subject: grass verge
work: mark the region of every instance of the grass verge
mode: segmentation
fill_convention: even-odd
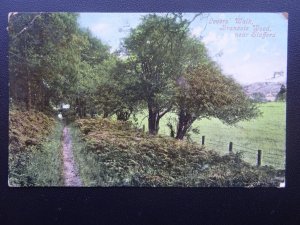
[[[97,155],[92,152],[87,152],[87,143],[82,140],[82,135],[78,127],[74,126],[74,124],[69,125],[69,126],[72,139],[72,145],[75,162],[77,163],[77,165],[79,173],[83,186],[95,186],[100,184],[102,186],[101,176],[100,174],[101,172],[98,160],[97,159]]]
[[[26,147],[20,151],[14,151],[10,152],[9,157],[9,169],[8,180],[9,186],[13,187],[28,186],[63,186],[63,182],[62,171],[63,167],[62,162],[61,143],[62,123],[56,122],[52,133],[37,145],[30,145]]]

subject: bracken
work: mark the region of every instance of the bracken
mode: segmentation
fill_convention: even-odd
[[[164,186],[175,186],[192,187],[196,186],[205,187],[222,187],[241,186],[245,187],[266,186],[279,186],[279,182],[275,180],[277,171],[270,167],[262,167],[258,168],[243,161],[241,154],[232,154],[222,156],[215,152],[195,143],[189,143],[185,141],[180,141],[169,137],[155,136],[144,133],[135,127],[129,122],[122,122],[98,118],[96,119],[80,119],[75,122],[81,131],[84,139],[87,144],[84,155],[88,154],[95,157],[95,161],[98,165],[93,173],[95,178],[99,173],[98,181],[98,185],[103,186],[149,186],[153,187]],[[83,131],[89,130],[88,134]]]

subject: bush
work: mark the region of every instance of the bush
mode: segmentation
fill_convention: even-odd
[[[43,113],[32,110],[31,111],[11,110],[9,113],[9,152],[11,153],[18,152],[24,150],[31,145],[37,145],[44,137],[48,135],[53,128],[54,124],[54,119],[49,117]]]
[[[230,187],[242,186],[246,187],[263,186],[278,186],[279,182],[275,180],[276,172],[273,168],[258,168],[247,163],[242,160],[242,155],[238,153],[222,156],[195,143],[189,143],[185,141],[179,141],[169,137],[157,136],[149,135],[137,129],[129,122],[112,121],[98,118],[100,119],[85,119],[77,120],[76,123],[81,132],[81,136],[85,143],[74,152],[79,161],[79,169],[84,181],[86,185],[113,186],[144,186],[148,187],[167,186],[194,187],[194,186],[207,187]],[[74,127],[73,131],[78,133]]]
[[[11,111],[10,114],[9,143],[9,167],[8,180],[9,186],[17,187],[22,186],[63,186],[62,171],[62,160],[60,148],[61,148],[60,138],[61,136],[62,124],[58,123],[55,124],[54,120],[41,113],[33,111]]]

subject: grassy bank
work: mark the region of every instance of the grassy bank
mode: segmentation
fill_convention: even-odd
[[[208,149],[197,144],[192,144],[185,141],[179,141],[163,136],[151,136],[135,128],[129,123],[116,121],[112,121],[105,119],[83,119],[76,121],[76,127],[72,127],[73,144],[75,157],[78,164],[81,178],[86,186],[149,186],[153,187],[158,186],[170,186],[187,187],[196,186],[205,187],[220,186],[224,187],[231,186],[244,186],[248,187],[259,186],[278,186],[279,183],[274,178],[277,172],[271,168],[265,167],[257,168],[241,160],[240,154],[234,154],[221,156],[216,152]]]
[[[15,187],[24,186],[63,186],[61,152],[61,141],[62,124],[58,122],[55,122],[44,115],[42,117],[32,112],[27,115],[32,118],[31,123],[26,126],[33,126],[38,123],[43,125],[37,127],[26,133],[25,125],[28,118],[26,113],[17,113],[10,118],[11,120],[21,122],[24,126],[14,124],[10,123],[10,128],[13,128],[15,133],[20,133],[24,132],[23,136],[16,136],[10,135],[10,138],[13,138],[9,147],[9,171],[8,178],[9,186]],[[48,128],[45,127],[48,123]]]
[[[197,121],[193,124],[193,128],[200,128],[200,134],[191,133],[191,139],[196,142],[200,143],[202,136],[205,136],[206,140],[205,144],[207,148],[213,149],[221,154],[227,154],[229,142],[233,142],[233,152],[242,152],[244,160],[255,165],[257,157],[256,155],[258,149],[262,150],[262,165],[269,165],[279,169],[285,169],[285,151],[286,115],[286,106],[285,102],[272,102],[270,103],[262,103],[259,107],[262,112],[262,116],[256,119],[249,121],[244,121],[239,123],[234,126],[227,126],[217,119],[205,119]],[[167,125],[168,121],[175,121],[176,117],[175,113],[167,113],[161,120],[159,133],[165,135],[169,135],[170,131]],[[147,117],[145,120],[146,112],[137,116],[139,127],[145,126],[147,131]]]

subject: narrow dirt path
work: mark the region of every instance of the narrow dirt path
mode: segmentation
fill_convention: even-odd
[[[63,130],[63,138],[62,142],[63,142],[62,148],[63,154],[63,170],[64,180],[65,186],[82,186],[82,184],[76,165],[74,159],[72,147],[72,139],[70,133],[69,128],[65,126]]]

